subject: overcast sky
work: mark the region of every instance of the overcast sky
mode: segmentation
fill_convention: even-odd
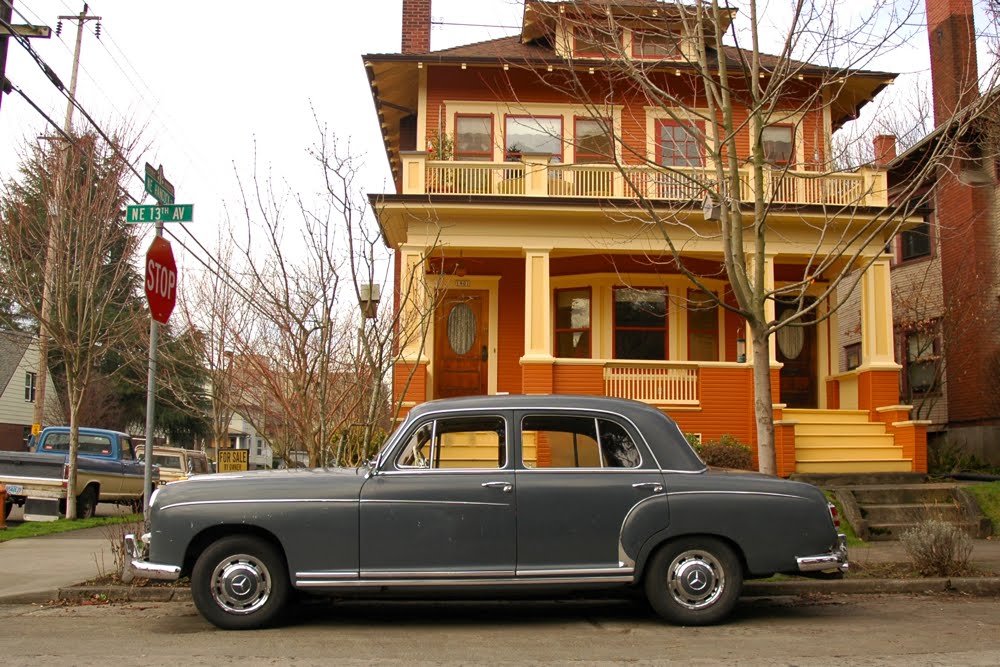
[[[172,0],[168,2],[142,2],[135,0],[92,0],[89,14],[102,16],[100,41],[94,36],[95,22],[86,23],[77,98],[106,131],[115,128],[125,117],[141,128],[151,150],[136,161],[161,165],[176,189],[176,202],[195,204],[195,222],[186,227],[211,248],[217,223],[237,199],[234,167],[245,177],[251,170],[255,153],[259,167],[307,196],[318,189],[317,174],[305,152],[318,137],[310,108],[343,139],[350,139],[353,153],[367,156],[362,185],[372,191],[387,191],[388,169],[361,54],[399,52],[401,0],[284,0]],[[521,19],[521,3],[514,0],[433,0],[433,19],[439,21],[500,26],[483,28],[439,26],[432,31],[432,47],[436,49],[516,33]],[[26,139],[51,131],[37,112],[16,94],[5,96],[0,113],[0,178],[9,178],[16,167],[16,147]],[[11,41],[6,76],[61,125],[67,104],[19,44]],[[927,34],[917,29],[911,44],[872,64],[878,69],[905,73],[896,86],[910,86],[927,71]],[[58,15],[79,14],[84,3],[66,0],[14,0],[14,22],[56,26]],[[34,48],[68,86],[76,24],[64,21],[61,36],[32,40]],[[864,0],[840,1],[846,15],[872,5]],[[776,15],[788,5],[787,0],[776,0],[770,9],[765,5],[765,18]],[[86,122],[77,113],[75,121],[80,128]],[[142,193],[137,179],[132,192]],[[979,10],[979,27],[986,24]]]

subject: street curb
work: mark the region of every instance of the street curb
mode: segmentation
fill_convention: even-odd
[[[955,593],[978,596],[1000,596],[1000,577],[958,577],[952,578],[894,579],[852,579],[821,581],[800,581],[750,582],[745,584],[742,593],[743,597],[801,596],[805,595],[926,594]],[[64,600],[88,600],[98,598],[109,601],[124,602],[150,602],[191,601],[190,588],[183,587],[75,586],[60,589],[55,593],[12,596],[18,600],[4,598],[0,601],[7,603],[43,602],[55,599]]]

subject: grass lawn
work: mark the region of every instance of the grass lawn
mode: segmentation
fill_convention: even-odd
[[[0,543],[14,539],[32,537],[59,533],[82,529],[116,524],[137,523],[142,522],[143,518],[141,514],[130,515],[107,517],[94,517],[89,519],[75,520],[60,519],[56,521],[42,522],[34,521],[9,524],[6,530],[0,530]]]
[[[962,487],[975,497],[982,511],[991,521],[994,535],[1000,535],[1000,481],[980,484],[974,484]]]
[[[823,491],[829,501],[834,504],[837,508],[840,524],[839,531],[846,535],[848,546],[855,546],[865,544],[865,542],[858,537],[853,527],[846,518],[841,504],[837,501],[833,492],[829,491]]]

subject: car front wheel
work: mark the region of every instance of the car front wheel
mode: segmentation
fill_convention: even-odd
[[[742,590],[743,576],[739,559],[730,547],[718,539],[707,537],[690,537],[676,540],[665,545],[651,558],[645,579],[645,589],[647,597],[655,611],[669,622],[681,625],[709,625],[723,620],[732,610]]]
[[[258,628],[274,622],[288,601],[290,589],[284,558],[276,547],[268,542],[254,536],[230,536],[221,539],[209,546],[196,561],[191,578],[191,593],[198,610],[211,623],[222,629],[238,630]]]

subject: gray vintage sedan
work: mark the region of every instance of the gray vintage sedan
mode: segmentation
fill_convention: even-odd
[[[836,529],[834,511],[820,491],[811,485],[755,474],[708,469],[691,448],[674,422],[659,410],[637,402],[587,396],[490,396],[434,401],[415,407],[374,460],[359,468],[251,472],[200,476],[157,489],[152,501],[150,534],[126,537],[131,574],[159,580],[190,576],[195,605],[207,620],[224,629],[249,629],[274,622],[294,592],[364,596],[466,594],[488,597],[526,591],[553,594],[611,588],[642,590],[662,618],[689,625],[719,622],[733,609],[745,578],[781,573],[834,577],[847,568],[846,542]]]

